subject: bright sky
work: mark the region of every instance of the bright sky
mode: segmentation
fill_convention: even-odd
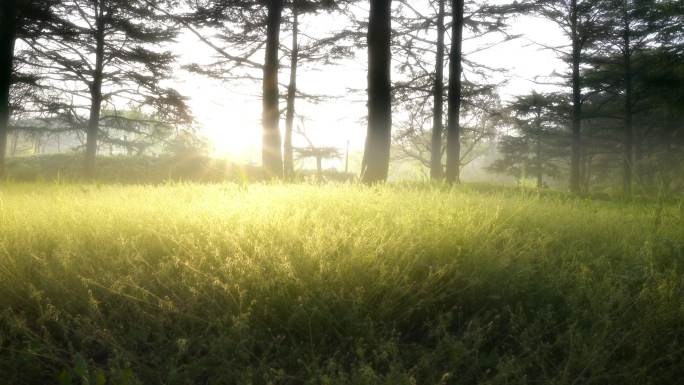
[[[214,146],[215,155],[224,156],[237,161],[260,163],[261,128],[260,123],[261,115],[260,82],[223,82],[179,70],[176,76],[178,89],[190,98],[190,105],[197,120],[200,133],[210,139]],[[362,93],[349,94],[348,89],[366,89],[366,50],[360,50],[354,59],[346,60],[334,66],[299,69],[298,87],[306,93],[336,95],[342,98],[321,103],[317,105],[298,100],[297,113],[305,118],[304,129],[315,144],[321,146],[332,146],[344,149],[348,140],[352,151],[362,151],[367,127],[361,120],[366,114],[366,96]],[[520,39],[502,44],[468,57],[489,66],[507,69],[507,84],[500,90],[504,100],[513,96],[547,88],[531,81],[537,76],[548,76],[555,70],[562,71],[563,65],[551,51],[541,49],[529,40],[549,44],[562,44],[564,40],[558,27],[548,21],[524,15],[511,21],[510,33],[525,35]],[[180,40],[178,50],[181,63],[207,63],[214,54],[211,48],[205,46],[195,37],[188,33]],[[320,15],[303,19],[302,30],[312,36],[324,35],[335,28],[343,20],[339,17]],[[487,42],[482,40],[464,41],[464,53],[473,51]],[[288,68],[280,70],[280,82],[285,83],[289,78]],[[295,146],[306,146],[305,140],[295,135]],[[282,34],[283,44],[288,44],[289,35],[285,30]],[[288,66],[286,57],[280,62],[284,66]]]

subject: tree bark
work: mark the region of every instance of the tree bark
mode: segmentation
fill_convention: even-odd
[[[345,174],[348,174],[349,172],[349,150],[350,142],[351,141],[347,140],[346,148],[345,165]]]
[[[593,161],[591,156],[587,154],[586,149],[587,148],[583,148],[582,161],[582,168],[583,170],[581,174],[583,179],[583,183],[582,184],[585,192],[589,193],[591,190],[592,169],[592,165]]]
[[[574,193],[581,193],[581,187],[581,119],[582,109],[580,68],[581,52],[581,45],[578,27],[578,11],[577,0],[571,0],[571,7],[572,59],[572,98],[573,102],[572,119],[572,130],[571,134],[572,140],[570,174],[570,190]]]
[[[391,110],[391,0],[370,0],[368,40],[368,127],[362,174],[362,180],[366,183],[371,184],[386,181],[388,176],[389,168],[392,117]]]
[[[14,130],[13,133],[11,148],[11,153],[10,151],[11,156],[15,156],[17,154],[19,138],[19,132],[18,130]]]
[[[96,160],[99,131],[99,122],[101,113],[102,97],[102,89],[104,66],[105,34],[105,13],[102,1],[96,1],[96,60],[92,82],[90,85],[91,103],[90,112],[86,136],[86,142],[85,165],[84,169],[86,179],[94,179],[96,171]]]
[[[5,162],[9,129],[10,112],[10,89],[12,81],[12,77],[14,57],[14,48],[16,39],[17,17],[18,13],[17,8],[17,2],[14,0],[3,0],[4,2],[0,9],[0,50],[0,178],[5,177]]]
[[[262,161],[264,170],[268,178],[283,178],[283,163],[279,125],[280,116],[279,111],[279,86],[278,82],[279,60],[279,40],[283,6],[281,0],[270,0],[268,4],[267,27],[267,37],[263,75],[263,109],[262,116],[263,132]]]
[[[633,96],[632,83],[632,61],[631,32],[630,23],[627,5],[625,3],[624,15],[623,48],[624,62],[625,102],[624,141],[624,174],[623,178],[624,186],[624,193],[631,196],[634,171],[634,144],[633,115],[632,100]]]
[[[536,155],[537,187],[539,190],[543,189],[543,172],[542,147],[542,133],[541,112],[539,107],[537,107],[536,116],[535,129],[536,127]]]
[[[317,182],[320,183],[322,182],[323,178],[322,158],[320,155],[316,157],[317,171]]]
[[[284,170],[286,179],[292,179],[294,172],[293,147],[292,141],[294,120],[296,111],[295,108],[297,84],[297,79],[298,57],[299,52],[298,37],[299,27],[297,10],[293,8],[293,23],[290,71],[290,77],[287,98],[286,125],[284,149]]]
[[[537,188],[541,190],[543,187],[543,168],[541,144],[541,138],[539,133],[536,142],[536,155],[537,177]]]
[[[445,26],[444,22],[445,16],[445,6],[446,0],[439,0],[439,7],[437,21],[437,45],[434,92],[433,99],[434,99],[433,122],[431,153],[431,165],[430,176],[433,181],[443,180],[442,151],[443,121],[444,76]]]
[[[446,181],[450,183],[460,183],[460,158],[461,154],[460,131],[460,114],[462,94],[462,84],[461,80],[462,68],[462,46],[463,34],[464,0],[451,0],[453,17],[452,28],[452,37],[450,57],[450,71],[448,101],[447,153]]]

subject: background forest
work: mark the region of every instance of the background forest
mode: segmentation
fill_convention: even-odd
[[[234,180],[238,174],[257,180],[274,177],[350,180],[358,176],[369,182],[391,179],[469,180],[547,187],[578,192],[670,193],[682,192],[683,63],[682,5],[671,1],[532,1],[511,3],[464,1],[336,1],[110,1],[46,1],[12,0],[3,5],[3,94],[0,130],[0,170],[12,179],[97,178],[102,180],[152,182],[168,179]],[[256,95],[262,100],[262,113],[251,110],[218,119],[226,125],[217,137],[227,142],[243,143],[260,131],[262,160],[216,157],[217,136],[208,134],[190,108],[191,100],[178,91],[178,80],[203,78]],[[534,78],[528,89],[516,88],[517,95],[501,92],[513,74],[505,71],[506,56],[495,65],[478,61],[481,51],[493,52],[510,42],[551,52],[558,58]],[[366,98],[368,114],[356,117],[368,127],[363,152],[350,143],[349,127],[325,127],[307,131],[307,119],[328,106]],[[345,96],[298,88],[298,78],[320,71],[319,83],[361,85],[365,79],[338,79],[346,73],[333,68],[364,64],[367,49],[367,88],[348,88]],[[547,45],[542,37],[510,33],[517,23],[543,19],[558,27],[559,44]],[[204,53],[192,62],[179,62],[178,48]],[[263,126],[230,128],[231,122],[243,122],[247,112]],[[126,168],[128,179],[115,170]],[[477,48],[464,52],[463,44]],[[333,25],[324,29],[318,20]]]

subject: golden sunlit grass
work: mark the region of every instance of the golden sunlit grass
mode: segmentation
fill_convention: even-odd
[[[400,185],[371,188],[353,185],[169,185],[156,187],[37,184],[14,184],[0,189],[0,372],[8,383],[79,383],[85,377],[92,383],[123,384],[400,384],[621,383],[625,384],[672,383],[684,374],[684,211],[676,204],[598,202],[556,195],[545,197],[518,191]]]

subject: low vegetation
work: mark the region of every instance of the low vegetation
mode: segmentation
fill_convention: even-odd
[[[212,183],[234,182],[243,184],[264,181],[265,175],[262,168],[257,166],[237,164],[225,159],[214,158],[203,154],[189,153],[187,154],[168,154],[160,156],[111,156],[98,158],[98,168],[93,179],[99,183],[138,184],[162,184],[170,181],[181,182]],[[83,181],[83,157],[78,154],[53,154],[49,155],[8,158],[5,178],[15,182],[74,182]],[[333,169],[322,170],[320,178],[315,170],[299,170],[290,178],[294,181],[312,181],[316,180],[333,181],[352,181],[356,179],[355,175],[337,171]]]
[[[44,184],[7,184],[0,187],[0,371],[6,384],[541,384],[677,384],[684,375],[684,210],[682,203],[595,201],[560,195],[545,196],[518,190],[493,190],[463,186],[453,188],[406,185],[367,187],[352,185],[311,186],[166,184],[157,187]]]

